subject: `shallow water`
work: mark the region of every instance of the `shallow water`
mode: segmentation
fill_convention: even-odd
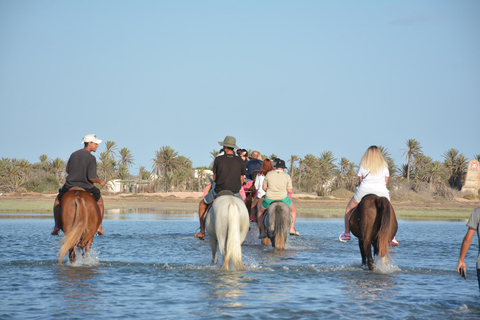
[[[58,237],[48,235],[54,225],[51,216],[42,214],[0,215],[0,319],[77,319],[81,318],[186,319],[196,318],[225,319],[235,318],[244,319],[426,319],[480,319],[480,299],[476,276],[474,272],[478,243],[474,241],[467,257],[468,281],[461,278],[455,271],[460,245],[466,231],[465,222],[421,222],[399,221],[398,239],[401,243],[392,254],[392,261],[386,266],[377,263],[375,272],[363,269],[356,239],[348,243],[341,243],[337,239],[343,228],[341,219],[299,219],[296,226],[302,237],[289,237],[285,252],[275,253],[272,248],[259,245],[254,223],[242,248],[246,272],[219,271],[219,264],[212,265],[209,241],[200,241],[192,237],[198,226],[196,214],[122,213],[107,215],[104,224],[105,236],[95,238],[91,254],[73,264],[59,265],[56,260]]]

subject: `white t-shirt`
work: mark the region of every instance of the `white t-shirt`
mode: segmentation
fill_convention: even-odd
[[[389,192],[386,186],[385,179],[387,177],[389,177],[389,171],[387,167],[385,167],[374,175],[364,168],[360,166],[357,176],[364,178],[363,179],[356,191],[354,195],[354,199],[359,203],[363,197],[369,194],[376,194],[374,195],[385,197],[390,200]]]
[[[374,175],[367,170],[362,166],[361,165],[356,176],[358,176],[363,178],[361,185],[364,185],[364,187],[368,187],[370,189],[381,189],[385,188],[386,184],[385,183],[385,178],[390,176],[389,175],[389,171],[387,167],[385,167]]]
[[[265,196],[266,192],[263,189],[263,184],[265,177],[266,176],[261,175],[257,175],[255,179],[255,187],[258,192],[257,197],[260,198],[264,196]]]

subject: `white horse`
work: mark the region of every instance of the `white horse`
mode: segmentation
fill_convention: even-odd
[[[267,237],[270,238],[272,246],[276,252],[278,250],[280,251],[285,249],[285,245],[289,232],[290,225],[292,224],[292,217],[288,205],[280,201],[271,203],[265,215],[265,226],[267,230]]]
[[[223,257],[223,264],[221,269],[229,270],[229,264],[231,260],[237,271],[245,269],[242,262],[242,256],[241,245],[245,238],[248,232],[250,223],[248,211],[243,201],[235,196],[229,195],[217,196],[207,215],[205,224],[209,237],[212,253],[213,263],[217,263],[217,244],[220,252]]]

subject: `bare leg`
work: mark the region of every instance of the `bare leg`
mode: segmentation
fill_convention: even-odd
[[[349,234],[350,232],[349,220],[352,212],[358,206],[358,202],[352,197],[352,198],[348,204],[345,213],[345,234]]]
[[[205,224],[204,220],[206,211],[208,205],[205,203],[203,199],[202,199],[199,204],[199,211],[200,229],[201,229],[200,232],[194,234],[195,237],[201,239],[203,239],[205,236]]]
[[[295,231],[296,213],[296,208],[293,202],[292,202],[290,206],[290,210],[292,217],[292,225],[290,226],[290,230],[289,232],[293,234],[293,233],[297,233]]]
[[[55,224],[54,229],[51,234],[54,235],[58,235],[59,230],[60,232],[61,218],[61,208],[60,203],[57,196],[54,203],[54,209],[53,207],[54,216],[54,220]]]
[[[103,223],[104,211],[104,206],[103,197],[100,197],[99,202],[98,200],[97,204],[100,210],[102,223]],[[100,235],[104,235],[103,228],[101,223],[97,231],[97,233]]]

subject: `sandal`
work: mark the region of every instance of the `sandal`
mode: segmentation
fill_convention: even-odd
[[[296,230],[293,231],[295,232],[289,232],[290,235],[299,236],[300,236],[300,233]]]

